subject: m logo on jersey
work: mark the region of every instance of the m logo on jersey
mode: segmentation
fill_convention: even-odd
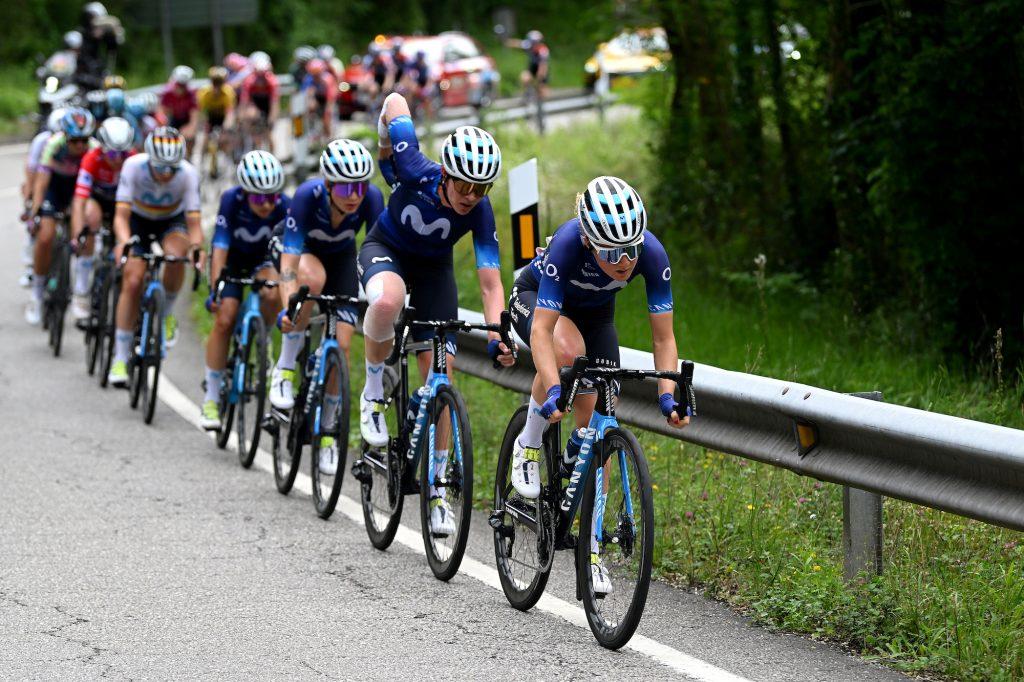
[[[272,227],[265,225],[259,229],[256,233],[251,233],[243,229],[238,229],[233,232],[233,237],[249,243],[256,243],[266,239],[269,239],[272,234]]]
[[[333,242],[340,242],[349,239],[354,239],[355,235],[355,231],[350,229],[334,234],[330,234],[321,229],[314,229],[309,232],[307,236],[308,238],[320,241]]]
[[[423,236],[430,236],[439,229],[441,230],[441,239],[447,239],[451,228],[449,220],[445,218],[441,217],[429,223],[424,223],[421,211],[417,206],[411,205],[407,205],[403,210],[401,216],[401,222],[405,225],[411,227],[414,231]]]
[[[166,192],[155,195],[147,190],[141,197],[141,203],[154,206],[164,206],[174,204],[174,198],[172,192]]]
[[[570,284],[582,289],[598,292],[603,291],[613,291],[625,287],[628,283],[625,281],[619,281],[613,280],[602,286],[597,286],[588,282],[582,282],[574,279],[570,280]]]

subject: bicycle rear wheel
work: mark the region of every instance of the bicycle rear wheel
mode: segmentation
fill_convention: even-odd
[[[241,388],[237,404],[237,445],[240,465],[247,469],[251,466],[256,455],[261,434],[267,388],[267,336],[263,319],[257,316],[252,318],[248,325],[246,345],[242,353],[242,363],[238,366],[243,376],[236,380]]]
[[[225,370],[218,396],[218,405],[220,420],[220,425],[215,440],[218,449],[224,449],[229,441],[237,404],[230,401],[230,396],[234,380],[233,372],[237,370],[236,355],[237,349],[232,347],[229,356],[229,360]],[[231,346],[235,344],[234,339]]]
[[[50,314],[47,327],[49,332],[49,341],[54,357],[59,357],[61,351],[64,326],[64,318],[68,302],[70,282],[70,246],[66,241],[62,241],[56,246],[51,267],[51,275],[46,285],[51,288],[47,293],[50,302],[48,308]]]
[[[347,457],[349,426],[349,374],[344,354],[336,347],[330,347],[322,359],[324,366],[324,384],[318,388],[321,435],[311,437],[311,466],[312,496],[317,515],[326,520],[333,514],[341,491]],[[334,475],[320,470],[321,440],[323,436],[333,437],[338,451],[338,460]],[[339,400],[333,406],[329,406],[325,396],[331,385],[337,386]],[[327,430],[322,424],[333,422],[333,428]],[[332,410],[334,414],[328,416],[328,410]]]
[[[106,279],[109,280],[104,293],[106,300],[103,316],[98,320],[99,328],[98,332],[99,362],[99,384],[102,389],[108,385],[108,376],[114,355],[116,326],[116,314],[120,292],[120,278],[119,271],[114,270]]]
[[[595,453],[582,500],[579,538],[576,557],[578,586],[589,625],[597,641],[604,647],[615,650],[625,645],[635,632],[643,612],[649,588],[653,553],[654,521],[653,496],[649,472],[641,446],[630,431],[613,427],[606,432],[599,453]],[[596,529],[598,553],[612,583],[612,592],[602,596],[595,594],[592,572],[592,529]]]
[[[90,307],[90,317],[86,320],[85,333],[85,356],[87,375],[94,376],[101,352],[102,340],[102,325],[106,315],[106,308],[108,301],[107,291],[110,285],[110,272],[109,267],[104,261],[96,270],[91,283],[89,295]]]
[[[165,302],[163,289],[156,289],[148,300],[148,310],[151,322],[149,326],[149,337],[147,343],[143,346],[146,350],[143,357],[142,368],[144,379],[143,385],[145,394],[144,413],[144,423],[151,424],[154,416],[157,399],[157,392],[162,363],[163,347],[163,327]]]
[[[306,426],[304,416],[304,410],[307,385],[304,379],[290,413],[286,433],[283,438],[278,435],[274,441],[274,471],[276,487],[281,494],[288,494],[293,486],[301,459],[301,449],[305,439]],[[306,366],[307,350],[303,349],[296,363],[298,373]],[[278,425],[278,433],[283,425]]]
[[[367,534],[373,547],[382,551],[388,548],[393,541],[401,518],[404,502],[402,479],[405,468],[402,461],[406,454],[395,451],[400,436],[394,436],[384,448],[372,448],[363,442],[361,463],[358,473],[361,491],[360,497]],[[385,395],[391,395],[387,417],[389,434],[403,434],[404,416],[399,414],[400,402],[395,394],[395,386],[398,382],[389,368],[384,369]]]
[[[425,436],[426,444],[421,461],[420,494],[421,526],[428,564],[437,579],[448,581],[457,573],[465,552],[472,512],[473,468],[472,437],[468,415],[462,395],[451,386],[441,385],[432,401]],[[433,508],[447,501],[454,530],[438,531],[430,527]],[[444,451],[447,445],[447,456],[437,454]]]
[[[530,500],[522,497],[512,486],[511,475],[514,443],[526,423],[528,405],[522,405],[514,413],[506,429],[499,454],[495,477],[494,506],[491,522],[494,533],[495,558],[502,589],[511,606],[523,612],[532,608],[542,596],[549,577],[554,552],[553,509],[546,501],[543,487],[540,500]],[[541,455],[540,470],[541,481],[548,481],[547,456]]]

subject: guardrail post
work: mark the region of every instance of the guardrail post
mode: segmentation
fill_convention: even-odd
[[[883,497],[879,494],[844,486],[843,491],[843,534],[844,556],[844,578],[848,581],[852,581],[862,572],[875,575],[882,574],[883,520]],[[856,397],[879,401],[883,400],[881,392],[852,393]]]

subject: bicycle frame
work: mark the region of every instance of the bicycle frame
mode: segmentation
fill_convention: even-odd
[[[144,310],[140,327],[140,343],[144,345],[149,337],[149,331],[151,322],[150,314],[146,308],[145,303],[152,299],[157,291],[163,291],[163,286],[157,276],[159,268],[153,267],[151,263],[147,269],[147,275],[151,278],[139,303]],[[160,353],[162,358],[166,357],[166,340],[163,334],[160,335],[161,343]],[[140,357],[144,356],[143,348],[137,348],[137,353]],[[150,348],[145,351],[149,352]]]
[[[259,295],[250,290],[244,299],[235,321],[234,334],[237,340],[236,345],[238,349],[245,348],[248,342],[249,323],[252,318],[261,316]],[[236,355],[234,359],[235,365],[232,374],[232,381],[228,396],[228,404],[237,404],[245,385],[245,362]]]

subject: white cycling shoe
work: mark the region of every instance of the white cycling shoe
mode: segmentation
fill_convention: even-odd
[[[272,406],[280,410],[290,410],[294,405],[294,390],[293,383],[295,374],[295,370],[287,370],[281,369],[275,366],[272,372],[270,391],[270,399]]]
[[[591,576],[594,592],[596,596],[601,597],[607,596],[613,592],[613,586],[607,569],[603,564],[599,555],[595,553],[591,553]]]
[[[88,295],[84,294],[75,294],[72,299],[71,311],[72,315],[75,320],[85,320],[89,318],[91,314]]]
[[[25,308],[24,316],[27,323],[34,326],[39,326],[41,319],[41,302],[32,297]]]
[[[337,472],[339,459],[337,442],[333,437],[325,436],[321,438],[318,466],[320,473],[326,476],[335,476]]]
[[[537,499],[540,494],[540,475],[539,471],[540,449],[523,447],[518,439],[514,443],[512,464],[511,481],[516,491],[526,499]]]
[[[372,447],[385,447],[388,443],[388,436],[385,412],[387,404],[383,401],[367,399],[364,394],[360,394],[360,432],[364,441]]]
[[[436,497],[430,500],[431,509],[430,520],[430,526],[431,534],[437,537],[446,537],[456,532],[456,528],[452,510],[447,500],[442,497]]]

